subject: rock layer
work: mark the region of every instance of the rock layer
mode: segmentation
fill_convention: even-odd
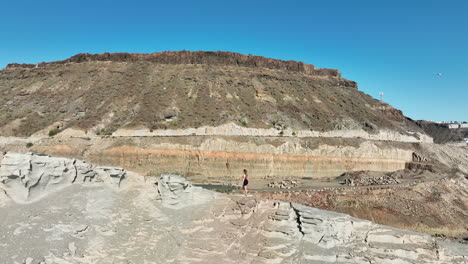
[[[267,176],[280,177],[308,177],[312,178],[335,177],[347,171],[365,170],[380,171],[392,171],[404,169],[407,163],[413,161],[414,146],[408,143],[368,142],[362,140],[266,137],[147,137],[134,137],[130,138],[79,138],[44,139],[34,143],[31,150],[52,155],[85,159],[99,165],[124,167],[145,175],[177,172],[182,175],[198,175],[223,179],[237,178],[242,169],[247,168],[251,173],[252,177],[263,177]],[[24,151],[26,143],[22,141],[14,142],[8,141],[2,148],[9,151]]]
[[[7,263],[39,262],[48,263],[114,263],[124,261],[138,263],[446,263],[467,263],[468,246],[460,244],[439,241],[429,236],[379,225],[342,214],[329,212],[290,203],[262,200],[252,197],[219,194],[195,187],[179,176],[168,175],[158,178],[133,175],[123,178],[119,188],[112,188],[104,182],[88,185],[79,180],[69,186],[61,185],[62,191],[47,192],[33,203],[17,204],[13,201],[6,201],[1,210],[7,214],[0,214],[0,254]],[[67,174],[56,174],[57,169],[63,171],[72,160],[49,158],[48,164],[63,164],[56,167],[46,165],[43,175],[51,174],[67,179]],[[11,162],[5,162],[8,171],[15,171]],[[34,155],[25,154],[21,160],[35,159]],[[5,192],[10,195],[11,188],[7,187]],[[12,155],[6,154],[7,160],[11,160]],[[19,164],[18,171],[24,167]],[[17,177],[12,181],[21,181]],[[15,154],[18,161],[20,154]],[[37,167],[33,166],[33,174]]]
[[[340,71],[333,69],[325,69],[317,68],[310,64],[290,60],[288,61],[267,58],[260,56],[245,55],[237,53],[216,51],[218,52],[194,51],[179,51],[175,52],[160,52],[148,54],[122,53],[114,53],[92,54],[87,53],[79,54],[65,60],[47,63],[33,64],[24,64],[12,63],[7,65],[6,69],[17,68],[34,68],[44,66],[48,64],[55,64],[78,63],[103,61],[108,62],[134,62],[143,61],[161,64],[195,64],[218,65],[239,66],[257,68],[263,68],[283,70],[302,73],[306,74],[337,77],[341,77]],[[343,80],[343,84],[350,87],[357,88],[357,84],[353,81]]]
[[[83,183],[90,182],[104,182],[111,185],[120,186],[120,183],[125,176],[125,172],[122,168],[104,167],[96,167],[80,160],[61,158],[54,158],[44,155],[38,155],[30,153],[25,154],[21,153],[7,153],[3,158],[0,164],[0,181],[5,191],[14,201],[19,203],[30,202],[38,199],[45,195],[71,185],[77,182]]]
[[[280,131],[274,128],[266,129],[251,128],[241,127],[235,124],[231,123],[215,127],[207,127],[183,129],[155,129],[157,130],[141,129],[137,130],[133,129],[120,129],[113,133],[112,136],[121,137],[142,137],[161,136],[165,137],[178,136],[235,136],[262,137],[276,137],[278,136],[304,138],[357,138],[375,141],[392,141],[401,142],[424,143],[433,143],[433,139],[425,134],[416,132],[409,134],[405,134],[394,131],[386,130],[379,131],[379,133],[369,133],[361,129],[350,129],[322,132],[310,130],[296,130],[288,129]],[[65,132],[62,136],[71,135],[76,136],[76,130],[71,129],[70,133]],[[86,136],[83,131],[79,136]]]

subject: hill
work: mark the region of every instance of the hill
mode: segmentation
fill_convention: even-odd
[[[430,135],[434,140],[434,142],[442,144],[452,142],[463,142],[464,138],[468,138],[468,128],[451,129],[447,127],[440,124],[428,121],[423,120],[419,120],[415,122],[424,130],[426,134]]]
[[[355,82],[342,78],[338,70],[322,69],[300,62],[279,60],[228,52],[179,51],[147,54],[110,53],[98,54],[79,54],[66,60],[39,64],[10,64],[0,72],[0,134],[4,136],[29,136],[42,130],[46,132],[56,128],[58,132],[67,128],[73,128],[96,134],[111,134],[119,129],[127,128],[168,129],[195,128],[205,126],[219,126],[230,122],[244,127],[323,131],[350,129],[361,129],[373,134],[385,128],[404,134],[415,131],[422,132],[421,128],[403,116],[402,112],[358,90]]]

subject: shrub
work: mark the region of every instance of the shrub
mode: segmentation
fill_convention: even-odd
[[[247,123],[244,119],[243,121],[242,119],[241,124],[243,127],[247,127]]]
[[[50,138],[51,137],[52,137],[56,135],[60,132],[62,132],[58,129],[54,129],[50,130],[48,134]]]
[[[284,135],[284,131],[282,129],[279,133],[279,136],[283,136]]]
[[[29,148],[33,146],[33,143],[29,142],[26,144],[27,149],[28,148]]]

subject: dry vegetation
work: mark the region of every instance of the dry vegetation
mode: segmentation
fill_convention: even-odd
[[[451,179],[447,179],[420,183],[413,186],[401,188],[373,189],[354,189],[306,193],[302,192],[290,193],[262,193],[256,194],[261,197],[299,203],[314,207],[348,214],[363,219],[367,219],[377,223],[425,233],[436,236],[449,238],[463,242],[468,236],[467,206],[468,202],[466,186],[467,180],[462,177],[455,176]]]
[[[91,129],[100,134],[109,134],[121,127],[146,127],[152,129],[215,126],[231,122],[244,126],[263,128],[277,127],[280,131],[286,127],[297,129],[328,130],[350,128],[362,128],[371,132],[383,128],[391,128],[399,131],[420,129],[404,117],[401,112],[372,98],[357,89],[354,82],[341,78],[337,70],[318,69],[304,63],[288,62],[230,53],[205,54],[197,52],[194,60],[200,64],[182,64],[188,60],[181,60],[178,56],[156,60],[151,57],[129,57],[113,55],[78,55],[62,62],[44,63],[36,67],[29,65],[11,65],[0,72],[0,131],[4,135],[14,135],[28,136],[57,122],[63,122],[62,128],[77,127],[87,130]]]

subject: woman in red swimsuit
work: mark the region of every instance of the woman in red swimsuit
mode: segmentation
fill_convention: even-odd
[[[248,178],[247,169],[244,169],[243,172],[244,173],[243,176],[242,188],[245,192],[246,196],[248,191],[247,187],[248,183]]]

